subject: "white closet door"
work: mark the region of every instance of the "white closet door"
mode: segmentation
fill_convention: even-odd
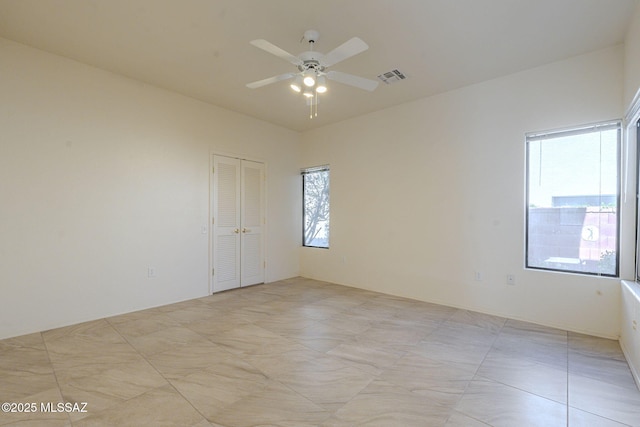
[[[213,188],[212,209],[213,213],[212,260],[213,270],[212,291],[217,292],[264,282],[265,262],[263,236],[264,218],[264,164],[256,162],[215,155],[213,159]]]
[[[264,214],[264,164],[250,161],[242,160],[241,165],[241,247],[241,286],[247,286],[264,282],[264,261],[263,238]]]
[[[240,197],[241,179],[241,160],[219,156],[214,156],[213,193],[213,264],[214,268],[213,285],[213,293],[239,287],[240,283],[241,226],[240,222],[241,212],[241,201]]]

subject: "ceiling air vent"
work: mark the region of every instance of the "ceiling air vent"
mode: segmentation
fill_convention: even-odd
[[[406,77],[402,72],[397,69],[393,69],[393,70],[384,73],[377,76],[380,80],[386,84],[390,84],[398,82],[407,78]]]

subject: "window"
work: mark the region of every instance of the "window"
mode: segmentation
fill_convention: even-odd
[[[618,276],[619,220],[619,152],[621,129],[620,121],[595,124],[566,130],[527,135],[527,170],[526,267],[531,268],[609,276]]]
[[[302,170],[303,186],[303,246],[329,248],[329,213],[330,209],[329,198],[329,166],[320,166],[322,167],[309,168]]]

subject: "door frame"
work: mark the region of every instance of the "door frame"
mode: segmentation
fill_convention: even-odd
[[[214,211],[213,207],[214,175],[213,171],[214,163],[214,156],[221,156],[261,163],[264,165],[264,223],[264,230],[262,234],[262,241],[265,264],[264,269],[264,282],[267,283],[268,271],[269,264],[268,259],[267,243],[268,239],[267,226],[269,224],[268,215],[268,178],[268,163],[263,159],[238,153],[215,150],[210,152],[209,159],[209,191],[208,228],[208,294],[212,295],[214,292],[213,270],[214,266],[214,251],[213,224],[212,220]]]

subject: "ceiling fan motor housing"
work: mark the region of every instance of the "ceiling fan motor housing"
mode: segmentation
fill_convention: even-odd
[[[325,68],[320,62],[323,56],[321,53],[310,51],[301,53],[298,57],[304,62],[298,66],[298,70],[302,72],[306,71],[310,69],[319,72],[324,72]]]
[[[303,39],[310,43],[314,43],[318,41],[319,37],[319,32],[315,30],[306,30],[304,34]]]

